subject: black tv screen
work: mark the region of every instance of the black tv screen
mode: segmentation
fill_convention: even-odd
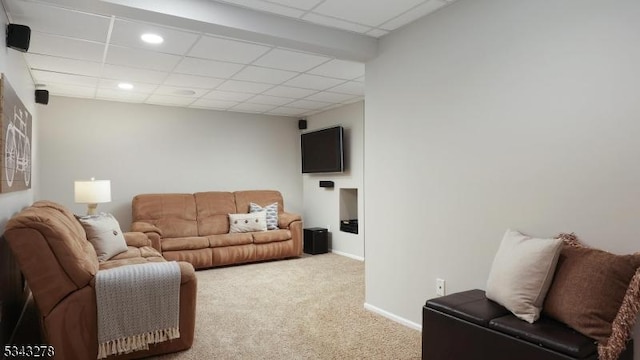
[[[319,173],[344,172],[343,132],[343,128],[340,126],[330,128],[304,133],[301,136],[302,164],[302,173]]]

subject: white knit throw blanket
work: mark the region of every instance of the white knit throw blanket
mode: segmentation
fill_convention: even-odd
[[[148,345],[179,338],[180,283],[181,277],[180,268],[177,262],[155,262],[125,266],[99,271],[96,276],[95,286],[96,290],[98,325],[98,359],[105,358],[110,355],[128,353],[135,351],[148,349]]]

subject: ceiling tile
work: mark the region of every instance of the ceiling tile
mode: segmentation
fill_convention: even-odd
[[[167,75],[167,73],[158,71],[134,68],[116,65],[105,64],[101,75],[106,78],[122,81],[135,82],[139,82],[155,84],[161,84]]]
[[[98,78],[94,77],[84,76],[45,71],[32,70],[32,74],[36,83],[41,84],[48,85],[52,83],[64,84],[82,86],[93,88],[97,86],[98,82]]]
[[[314,13],[308,13],[301,19],[315,23],[331,27],[352,31],[361,33],[365,33],[372,29],[371,27],[358,24],[331,17],[321,15]]]
[[[194,75],[198,75],[221,78],[228,78],[243,68],[244,65],[230,63],[211,60],[198,59],[187,57],[182,60],[173,72]]]
[[[166,85],[184,87],[190,88],[207,89],[212,89],[219,85],[226,80],[223,79],[191,75],[182,74],[178,74],[172,73],[165,79],[164,84]]]
[[[261,11],[266,12],[275,13],[281,15],[291,17],[298,18],[305,12],[300,10],[263,1],[257,0],[222,0],[222,1],[236,5],[247,7],[252,9]]]
[[[76,39],[65,37],[51,35],[32,31],[30,39],[29,53],[55,56],[97,62],[101,62],[103,55],[105,45],[102,43]]]
[[[290,79],[299,73],[295,72],[280,70],[264,68],[253,66],[248,66],[235,75],[234,74],[233,79],[266,83],[273,84],[279,84],[285,81]]]
[[[364,75],[365,69],[364,63],[363,63],[334,59],[311,70],[307,73],[343,79],[353,79]]]
[[[230,80],[224,83],[217,88],[219,90],[229,91],[242,92],[256,94],[261,93],[268,89],[274,85],[269,84],[265,84],[242,81]]]
[[[32,2],[12,0],[7,2],[7,6],[13,23],[28,25],[32,31],[66,36],[76,38],[102,42],[106,41],[110,20],[108,17],[84,13],[78,11],[68,10],[44,4]]]
[[[330,92],[334,92],[364,96],[364,84],[360,82],[351,81],[334,87],[328,90],[332,91]]]
[[[327,102],[323,102],[313,101],[304,99],[302,100],[298,100],[286,105],[288,106],[296,108],[308,109],[313,110],[321,109],[327,107],[331,105],[331,103]]]
[[[356,95],[348,94],[343,94],[323,91],[305,98],[305,100],[321,101],[325,102],[336,103],[340,103],[345,102],[352,99],[356,97]]]
[[[417,19],[435,11],[440,8],[447,4],[445,0],[427,0],[422,4],[414,8],[409,12],[407,12],[388,21],[380,25],[381,28],[388,30],[393,30],[409,23]]]
[[[118,46],[110,46],[107,52],[106,63],[116,65],[120,65],[162,71],[170,71],[180,62],[181,57],[176,55],[160,53],[142,49],[127,48]]]
[[[175,96],[197,98],[201,97],[210,90],[204,89],[197,89],[181,87],[162,85],[155,90],[154,95],[162,95]]]
[[[259,104],[278,105],[284,105],[296,100],[290,98],[270,96],[264,95],[257,95],[252,98],[247,101],[247,102]]]
[[[275,106],[271,105],[258,104],[246,103],[241,103],[231,108],[231,110],[238,111],[242,111],[260,113],[265,112],[271,110],[275,108]]]
[[[201,98],[192,103],[189,107],[211,108],[216,109],[225,109],[229,108],[238,104],[238,102],[232,101],[219,100],[213,99]]]
[[[230,92],[214,90],[204,96],[204,98],[214,100],[222,101],[237,102],[241,102],[246,100],[255,95],[251,94],[235,92]]]
[[[317,5],[323,1],[324,0],[267,0],[273,3],[275,3],[287,6],[305,10],[310,10]]]
[[[96,98],[100,99],[121,101],[128,102],[140,103],[144,101],[149,95],[149,94],[135,92],[133,91],[126,91],[103,88],[98,89],[96,94]]]
[[[323,56],[282,49],[275,49],[254,62],[254,65],[258,65],[268,67],[287,70],[303,72],[330,60],[331,58]]]
[[[127,47],[138,48],[179,55],[185,55],[198,38],[199,34],[187,31],[140,22],[135,22],[122,19],[116,19],[113,28],[110,43],[113,44]],[[164,40],[161,44],[149,44],[142,41],[140,36],[145,33],[153,33],[162,36]]]
[[[273,115],[294,116],[299,116],[309,111],[307,109],[303,109],[287,107],[279,107],[274,109],[267,112],[267,114]]]
[[[391,18],[400,15],[423,2],[425,0],[401,0],[385,1],[353,0],[347,1],[341,0],[326,0],[312,11],[316,13],[357,23],[376,27]]]
[[[154,92],[158,86],[158,85],[139,82],[134,82],[128,81],[133,85],[133,89],[129,90],[121,89],[117,86],[121,81],[109,79],[100,79],[98,86],[101,89],[111,90],[125,94],[131,92],[150,94]]]
[[[193,57],[224,61],[246,64],[250,63],[271,49],[271,47],[252,43],[210,36],[203,36],[189,52],[189,56]]]
[[[345,81],[341,80],[313,75],[303,74],[286,82],[285,85],[318,90],[324,90],[333,86],[335,86]]]
[[[173,106],[186,106],[192,103],[195,99],[188,97],[171,96],[165,95],[159,95],[155,94],[150,96],[146,99],[145,103],[160,105]]]
[[[95,93],[95,88],[91,87],[78,86],[74,85],[62,84],[57,84],[54,83],[47,85],[46,89],[50,92],[50,95],[63,96],[75,97],[84,98],[93,98]]]
[[[278,86],[264,92],[265,95],[278,96],[291,98],[296,99],[303,98],[308,96],[317,92],[316,90],[305,89],[301,88],[285,86]]]
[[[101,64],[96,62],[82,61],[50,56],[26,53],[26,58],[30,68],[38,70],[45,70],[73,74],[91,76],[95,77],[99,75]]]

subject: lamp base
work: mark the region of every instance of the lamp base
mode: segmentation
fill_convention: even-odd
[[[87,215],[95,215],[97,212],[97,203],[92,203],[94,204],[88,204]]]

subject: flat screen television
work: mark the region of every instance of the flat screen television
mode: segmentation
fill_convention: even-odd
[[[344,172],[344,166],[343,135],[344,131],[341,126],[338,126],[305,133],[301,134],[302,173],[323,173]]]

